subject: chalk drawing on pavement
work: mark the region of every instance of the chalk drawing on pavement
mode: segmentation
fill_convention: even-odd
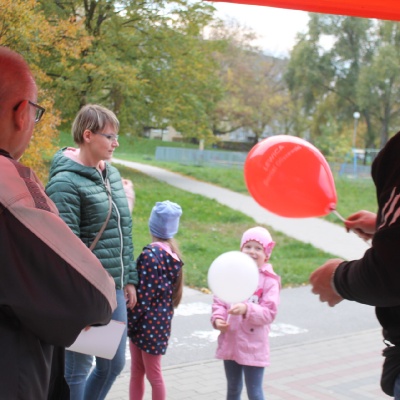
[[[169,341],[169,348],[192,349],[200,349],[209,346],[217,341],[220,332],[212,328],[210,323],[210,330],[194,330],[190,333],[183,336],[177,336],[176,333],[172,335]],[[204,302],[194,302],[190,303],[181,303],[178,308],[174,310],[174,317],[189,317],[197,315],[211,315],[211,305]],[[294,335],[306,333],[309,331],[308,330],[297,326],[285,323],[273,323],[271,326],[270,337],[281,337],[289,335]],[[127,345],[126,359],[130,359],[129,348]]]
[[[190,303],[180,304],[179,306],[174,312],[174,316],[183,316],[188,317],[186,316],[201,315],[211,315],[211,305],[203,302],[192,302],[194,303]]]
[[[307,329],[298,327],[290,324],[280,323],[272,323],[271,328],[269,336],[272,337],[279,337],[289,335],[294,335],[298,334],[307,333],[308,331]]]

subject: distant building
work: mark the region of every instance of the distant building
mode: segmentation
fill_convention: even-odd
[[[236,130],[222,135],[218,135],[219,140],[229,142],[253,143],[255,139],[255,134],[251,129],[245,128],[240,128]],[[267,126],[264,130],[263,134],[261,135],[260,140],[273,135],[272,129]]]
[[[176,141],[180,141],[182,140],[182,136],[180,132],[177,132],[174,128],[169,126],[165,129],[148,129],[145,134],[145,138],[146,137],[150,139],[156,139],[168,142]]]
[[[218,140],[223,142],[244,143],[254,143],[255,135],[251,129],[245,128],[240,128],[236,130],[225,134],[217,136]],[[174,129],[174,128],[170,126],[165,129],[148,129],[145,133],[145,137],[150,139],[154,139],[161,140],[166,142],[181,141],[183,140],[182,134]],[[273,135],[272,129],[270,127],[266,127],[260,139],[260,140]]]

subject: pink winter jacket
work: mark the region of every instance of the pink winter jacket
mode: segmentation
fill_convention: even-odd
[[[270,324],[274,321],[277,311],[280,295],[280,277],[274,272],[271,264],[264,264],[260,271],[258,288],[252,297],[245,302],[247,306],[247,312],[243,315],[231,315],[229,321],[230,327],[226,333],[220,333],[218,340],[218,347],[216,353],[216,358],[226,360],[232,360],[242,365],[265,367],[269,365],[269,338]],[[227,313],[231,305],[214,296],[211,321],[213,325],[216,319],[227,320],[228,315]]]

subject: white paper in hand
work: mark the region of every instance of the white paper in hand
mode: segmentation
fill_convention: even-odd
[[[96,327],[90,327],[89,330],[81,332],[74,343],[70,347],[66,348],[68,350],[91,355],[107,359],[112,359],[115,355],[125,328],[125,323],[119,321],[111,320],[108,325]]]

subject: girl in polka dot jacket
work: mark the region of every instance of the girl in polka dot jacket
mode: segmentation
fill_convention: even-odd
[[[166,400],[166,391],[161,368],[161,356],[165,354],[170,336],[173,311],[179,304],[182,297],[183,287],[183,264],[177,244],[173,237],[178,231],[180,217],[183,212],[178,204],[168,201],[157,202],[152,210],[149,221],[149,227],[153,242],[144,247],[142,252],[137,260],[137,269],[139,276],[139,283],[137,289],[137,303],[133,310],[128,309],[128,331],[131,359],[130,400],[143,400],[145,387],[145,375],[152,386],[152,399]]]

